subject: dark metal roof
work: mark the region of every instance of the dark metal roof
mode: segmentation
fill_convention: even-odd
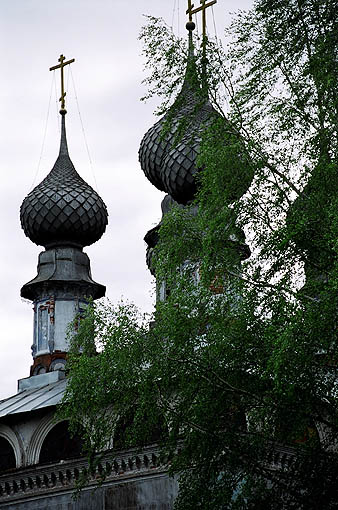
[[[0,401],[0,417],[37,410],[46,407],[54,406],[60,402],[66,388],[67,380],[63,379],[54,383],[45,385],[41,387],[24,390],[4,400]]]
[[[141,143],[139,153],[140,164],[146,176],[154,186],[170,195],[179,203],[184,204],[193,199],[196,192],[196,183],[194,177],[198,169],[196,165],[196,161],[199,151],[202,132],[210,122],[212,118],[220,115],[214,110],[198,80],[193,49],[192,36],[190,31],[189,36],[189,55],[184,83],[182,89],[175,102],[163,118],[147,131]],[[183,134],[178,136],[181,129]]]
[[[106,228],[108,221],[108,215],[106,207],[99,195],[82,179],[76,171],[68,153],[65,125],[65,115],[62,114],[62,129],[59,155],[49,175],[29,193],[22,203],[20,215],[22,227],[27,237],[36,244],[48,247],[69,244],[81,247],[90,245],[99,240]]]

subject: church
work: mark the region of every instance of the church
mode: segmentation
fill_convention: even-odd
[[[105,282],[96,283],[85,248],[101,241],[108,224],[108,209],[99,194],[85,182],[73,165],[68,148],[66,124],[67,114],[65,98],[64,69],[75,61],[61,55],[57,65],[50,68],[61,73],[61,132],[58,156],[51,171],[23,200],[20,210],[21,226],[26,238],[43,250],[38,257],[37,274],[21,287],[21,296],[33,305],[32,360],[28,376],[19,380],[16,394],[0,401],[0,508],[15,510],[101,510],[172,510],[178,494],[178,479],[169,475],[169,460],[163,454],[155,436],[141,448],[125,448],[116,426],[93,469],[89,470],[81,435],[71,434],[67,420],[59,418],[56,411],[67,389],[67,361],[70,357],[70,339],[76,332],[90,300],[98,300],[106,295]],[[163,219],[174,204],[197,217],[198,205],[190,207],[196,197],[198,165],[203,130],[220,116],[209,100],[205,59],[198,74],[194,51],[192,13],[202,12],[203,46],[206,39],[206,9],[218,0],[200,0],[200,6],[193,10],[192,0],[188,0],[188,56],[181,90],[166,114],[145,133],[140,144],[139,161],[144,175],[153,186],[166,194],[162,202],[162,221],[145,234],[147,266],[156,278],[152,256],[160,240],[159,232]],[[311,498],[318,486],[325,488],[327,498],[336,486],[336,454],[331,457],[332,445],[336,445],[336,409],[333,415],[333,435],[329,434],[327,401],[317,406],[320,401],[303,391],[296,396],[316,406],[316,419],[309,419],[308,412],[296,431],[291,412],[287,423],[276,414],[276,436],[284,442],[262,441],[263,461],[263,481],[266,488],[265,467],[268,465],[271,484],[276,477],[276,485],[283,501],[287,494],[284,487],[278,488],[278,472],[291,478],[291,487],[304,489],[292,475],[299,475],[300,484],[305,480]],[[316,196],[316,187],[311,179],[288,210],[285,222],[298,228],[292,238],[303,256],[305,285],[296,292],[305,294],[317,319],[318,292],[327,282],[327,276],[333,265],[330,251],[322,248],[322,225],[309,221],[306,208],[309,196]],[[215,416],[219,417],[218,431],[234,430],[240,441],[232,446],[231,458],[237,460],[252,440],[251,429],[258,437],[255,417],[247,419],[247,404],[253,396],[256,405],[256,394],[251,395],[249,368],[243,370],[250,392],[245,392],[242,408],[238,401],[222,398],[216,385],[202,402],[217,402],[216,413],[209,413],[207,427],[214,432]],[[331,373],[336,393],[336,356],[307,344],[308,331],[297,331],[296,340],[303,337],[306,356],[323,368],[321,381],[325,387]],[[234,223],[235,227],[225,240],[237,269],[251,254],[243,230]],[[238,184],[228,198],[232,202],[244,196],[253,181],[253,176],[246,168],[239,174]],[[209,288],[215,298],[211,303],[224,301],[226,284],[211,270],[211,278]],[[224,468],[224,442],[221,434],[217,445],[221,454],[215,463],[216,482],[229,476]],[[174,293],[165,280],[158,278],[156,300],[168,303]],[[205,447],[200,456],[205,467],[189,495],[202,481],[211,493],[215,488],[205,476],[210,465]],[[315,455],[307,467],[306,456],[299,455],[300,468],[295,461],[294,453],[312,444]],[[210,325],[209,314],[202,327],[189,336],[209,346],[203,335]],[[228,495],[232,498],[241,492],[244,479],[240,465],[239,476]],[[235,334],[228,356],[232,364],[237,346],[241,347],[243,336]],[[99,409],[111,410],[113,399],[103,383],[103,392],[107,392],[107,404]],[[193,278],[200,276],[199,252],[192,270]],[[176,378],[168,394],[169,404],[178,386]],[[269,384],[258,389],[271,401]],[[200,370],[194,368],[198,388],[202,387]],[[86,482],[77,498],[73,496],[83,478]],[[317,509],[324,499],[320,488],[315,495],[318,499]],[[300,229],[297,214],[303,210],[304,224]],[[177,336],[182,337],[184,330],[178,322]],[[282,363],[278,369],[289,378],[288,372]],[[186,470],[191,471],[191,447]],[[169,336],[167,329],[159,338],[160,342]],[[319,177],[327,169],[316,168]],[[328,336],[330,349],[332,333],[330,329]],[[125,395],[117,385],[117,395]],[[146,372],[150,366],[142,360]],[[237,398],[237,389],[229,388]],[[318,330],[322,336],[324,328],[320,325]],[[213,187],[219,195],[220,185]],[[239,294],[234,292],[236,306]],[[152,336],[147,328],[146,339]],[[322,474],[321,486],[317,479]],[[289,358],[295,358],[293,349]],[[97,390],[98,385],[88,386]],[[122,373],[125,378],[125,364]]]
[[[21,288],[21,296],[33,302],[34,321],[32,353],[33,361],[29,377],[18,380],[18,393],[0,402],[0,507],[14,509],[77,508],[85,509],[112,508],[156,508],[171,508],[176,490],[176,483],[167,476],[165,466],[161,465],[156,445],[152,445],[140,454],[133,451],[107,452],[104,463],[92,477],[92,486],[88,486],[78,501],[71,501],[76,482],[87,463],[81,452],[81,437],[70,437],[66,421],[56,422],[54,416],[56,406],[62,398],[67,383],[65,369],[68,347],[67,329],[70,322],[82,313],[88,302],[88,296],[95,300],[105,296],[105,286],[94,281],[91,274],[89,257],[83,252],[83,248],[98,241],[104,233],[108,222],[108,212],[102,199],[77,173],[68,153],[65,118],[66,114],[63,83],[63,67],[73,61],[66,61],[62,54],[57,67],[61,69],[62,89],[60,114],[62,118],[60,148],[58,157],[51,171],[43,181],[28,194],[21,206],[21,223],[26,236],[34,243],[46,249],[39,255],[37,276]],[[110,473],[103,486],[93,492],[101,468]]]
[[[91,274],[89,257],[82,251],[84,247],[98,241],[105,231],[108,220],[108,212],[102,199],[77,173],[68,153],[65,119],[66,115],[63,79],[63,67],[73,61],[66,61],[62,54],[56,67],[61,69],[61,111],[62,123],[59,155],[50,173],[24,200],[21,207],[21,223],[26,236],[34,243],[46,249],[39,256],[37,276],[21,288],[21,296],[33,302],[34,323],[32,353],[33,363],[30,369],[30,376],[18,381],[18,393],[0,402],[0,507],[13,509],[78,508],[84,509],[111,508],[138,508],[140,504],[155,508],[171,508],[176,489],[175,481],[169,479],[164,466],[160,463],[156,444],[148,448],[141,455],[131,451],[114,452],[114,456],[108,451],[102,468],[110,473],[103,486],[93,492],[100,473],[93,474],[92,483],[77,502],[71,501],[75,484],[86,464],[81,451],[81,438],[69,435],[66,421],[56,422],[54,416],[56,406],[62,398],[66,384],[65,368],[68,348],[67,330],[69,323],[82,313],[88,301],[88,295],[94,300],[105,296],[105,286],[94,281]]]
[[[14,510],[71,509],[171,509],[177,494],[177,480],[169,477],[165,459],[161,458],[157,444],[151,444],[140,451],[131,449],[113,450],[114,440],[107,448],[95,473],[91,473],[90,480],[78,499],[73,498],[74,489],[87,463],[82,451],[82,437],[70,435],[66,421],[55,420],[55,410],[64,393],[67,382],[66,371],[67,354],[69,347],[69,324],[83,313],[88,303],[88,297],[95,300],[105,296],[105,286],[95,281],[91,273],[89,256],[82,249],[99,241],[108,224],[108,211],[101,197],[78,174],[70,158],[67,145],[64,79],[64,67],[74,62],[60,55],[59,64],[49,69],[61,71],[61,136],[59,154],[51,171],[23,200],[20,212],[21,226],[29,240],[44,249],[39,256],[36,276],[22,287],[21,296],[33,303],[33,325],[32,363],[29,377],[18,380],[18,393],[0,402],[0,507]],[[141,143],[139,157],[142,170],[153,185],[167,194],[162,204],[162,214],[166,213],[175,201],[183,206],[193,199],[196,189],[194,178],[199,145],[199,133],[202,127],[215,112],[207,97],[201,102],[200,93],[196,93],[192,31],[195,27],[191,17],[192,11],[191,2],[187,28],[189,35],[189,55],[184,83],[179,96],[183,105],[175,112],[176,118],[170,131],[163,140],[161,135],[166,116],[158,122],[146,133]],[[173,139],[179,120],[195,111],[198,106],[192,129],[174,149]],[[146,233],[147,261],[150,271],[152,251],[158,240],[158,226]],[[160,288],[157,299],[165,299],[165,288]],[[205,14],[205,9],[214,2],[195,9]],[[98,481],[103,470],[105,474],[104,481],[98,487]]]

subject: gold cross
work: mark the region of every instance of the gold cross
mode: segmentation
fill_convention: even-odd
[[[64,90],[64,74],[63,70],[66,65],[73,63],[76,59],[70,59],[72,60],[65,61],[65,56],[61,54],[59,59],[57,60],[61,63],[55,66],[54,66],[49,69],[50,71],[55,70],[59,68],[61,69],[61,96],[59,100],[60,102],[61,100],[61,110],[65,110],[65,99],[66,93]]]
[[[189,16],[189,22],[193,21],[192,20],[192,10],[194,6],[192,3],[192,0],[188,0],[188,9],[186,10],[186,14],[190,15]]]
[[[218,0],[211,0],[210,2],[206,3],[207,0],[200,0],[201,6],[194,9],[193,10],[194,5],[192,3],[191,5],[191,0],[188,0],[188,9],[185,13],[189,14],[189,20],[190,22],[192,18],[192,14],[194,14],[200,11],[202,11],[202,24],[203,38],[207,37],[206,36],[206,9],[211,6],[218,2],[216,1]]]

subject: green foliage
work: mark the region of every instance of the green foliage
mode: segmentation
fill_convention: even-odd
[[[142,82],[148,89],[146,94],[141,100],[145,101],[151,98],[155,95],[161,98],[162,102],[156,113],[160,115],[166,110],[172,99],[182,83],[187,56],[187,48],[185,42],[181,39],[177,39],[174,34],[164,22],[161,18],[155,18],[147,15],[148,22],[142,29],[139,38],[144,43],[145,70],[150,70],[150,76],[146,77]]]
[[[336,485],[338,462],[336,439],[338,429],[337,360],[337,240],[338,236],[336,96],[337,87],[335,59],[334,0],[257,0],[251,13],[240,13],[230,26],[231,48],[226,52],[209,43],[209,95],[220,112],[222,91],[226,90],[231,110],[207,127],[201,139],[199,189],[195,203],[185,207],[176,206],[163,218],[153,259],[158,285],[167,285],[166,301],[158,301],[154,315],[145,318],[131,305],[91,304],[74,340],[69,362],[70,381],[60,413],[76,428],[80,424],[85,427],[88,456],[107,448],[115,433],[115,445],[140,447],[157,439],[171,459],[170,473],[180,475],[180,489],[176,509],[300,509],[337,508],[338,500]],[[181,79],[187,50],[153,17],[140,36],[147,43],[147,67],[163,64],[148,82],[151,95],[158,92],[163,77],[162,95],[169,105]]]

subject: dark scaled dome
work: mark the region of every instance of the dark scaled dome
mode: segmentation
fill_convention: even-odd
[[[61,109],[62,117],[62,125],[60,149],[59,155],[52,170],[44,180],[30,192],[21,205],[20,214],[21,224],[26,236],[34,243],[49,248],[64,245],[71,245],[81,247],[88,246],[99,240],[105,231],[108,220],[107,208],[100,197],[77,173],[68,153],[65,125],[65,111]]]
[[[202,133],[212,118],[219,115],[212,106],[198,81],[193,51],[192,34],[190,29],[189,34],[189,52],[187,68],[184,83],[182,89],[173,105],[161,120],[149,129],[142,140],[139,151],[139,158],[142,169],[150,182],[156,187],[172,196],[178,203],[185,204],[194,198],[196,191],[195,175],[199,170],[196,165],[196,161],[199,151]],[[183,135],[178,135],[182,129]]]

